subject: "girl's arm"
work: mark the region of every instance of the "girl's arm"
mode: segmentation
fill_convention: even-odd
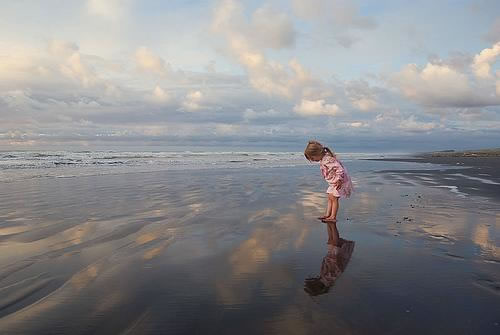
[[[337,185],[342,181],[344,173],[344,170],[341,164],[336,159],[332,159],[325,164],[328,168],[327,180],[330,184]]]

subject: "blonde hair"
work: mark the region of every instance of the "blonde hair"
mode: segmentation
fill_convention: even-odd
[[[317,141],[311,140],[313,141],[309,141],[304,152],[305,157],[310,161],[313,156],[319,156],[322,154],[328,153],[332,156],[335,157],[335,155],[328,147],[324,147],[322,144]]]

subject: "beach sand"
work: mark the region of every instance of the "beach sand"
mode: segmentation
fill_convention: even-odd
[[[428,163],[426,164],[440,165],[440,168],[434,167],[432,173],[432,178],[428,177],[429,172],[427,167],[418,169],[406,170],[404,172],[407,177],[432,187],[438,185],[444,186],[453,190],[458,194],[471,194],[477,196],[492,198],[500,202],[500,156],[479,156],[464,155],[458,152],[438,152],[433,153],[418,155],[414,157],[396,158],[369,159],[375,161]],[[387,169],[384,173],[399,173],[402,171]]]
[[[326,186],[316,166],[280,168],[167,171],[67,178],[44,178],[1,184],[0,196],[0,329],[2,334],[288,334],[457,334],[497,334],[500,330],[500,251],[499,247],[500,217],[498,197],[479,192],[488,183],[455,175],[474,184],[478,194],[449,183],[439,165],[421,168],[417,162],[346,162],[355,183],[355,195],[350,199],[341,201],[338,226],[341,237],[355,243],[349,263],[326,294],[311,296],[304,290],[305,279],[319,275],[323,261],[328,252],[326,225],[315,218],[324,211]],[[494,182],[499,180],[490,175],[483,178]],[[453,172],[468,176],[468,171]]]

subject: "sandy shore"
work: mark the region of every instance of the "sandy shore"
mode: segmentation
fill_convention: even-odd
[[[176,171],[62,178],[47,178],[2,184],[0,196],[0,328],[4,334],[189,334],[193,333],[288,334],[373,333],[438,334],[448,333],[497,334],[499,327],[500,252],[498,245],[500,219],[497,202],[479,197],[464,197],[436,184],[425,184],[400,171],[420,169],[421,163],[403,162],[345,161],[355,182],[356,194],[350,199],[341,201],[338,226],[342,238],[356,243],[349,261],[324,293],[311,296],[303,289],[307,279],[324,275],[324,264],[332,264],[326,226],[315,218],[324,210],[326,186],[315,165],[291,168]],[[427,181],[439,182],[440,175],[427,169]]]
[[[463,152],[447,151],[434,152],[415,155],[415,157],[370,159],[376,161],[428,163],[439,165],[439,168],[434,168],[432,174],[432,178],[428,179],[429,168],[405,170],[406,176],[430,186],[437,184],[449,187],[464,195],[473,195],[486,197],[500,201],[500,150],[494,149],[485,150],[467,151]],[[390,173],[398,173],[398,169],[390,169],[383,171]]]

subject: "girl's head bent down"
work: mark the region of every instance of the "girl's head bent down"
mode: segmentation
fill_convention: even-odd
[[[335,156],[331,150],[327,147],[324,147],[322,144],[317,141],[309,141],[308,144],[305,149],[304,154],[306,158],[310,161],[320,161],[324,156],[327,153],[333,156]]]

